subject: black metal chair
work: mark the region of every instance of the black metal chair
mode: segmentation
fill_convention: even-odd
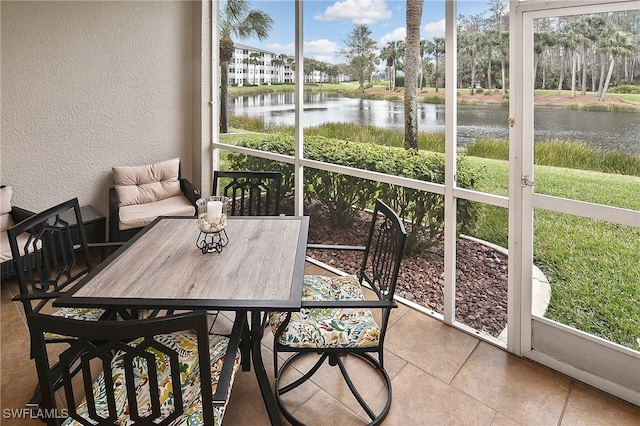
[[[326,276],[306,275],[304,279],[302,310],[295,312],[272,312],[268,321],[274,333],[274,356],[276,397],[281,410],[288,421],[295,425],[304,424],[288,410],[283,401],[283,395],[295,389],[313,376],[326,360],[332,366],[338,366],[350,390],[360,405],[371,419],[371,424],[379,424],[388,413],[391,402],[391,381],[384,367],[384,340],[391,310],[397,306],[393,297],[407,235],[402,221],[397,214],[380,200],[376,200],[366,247],[344,246],[309,245],[308,248],[360,250],[363,254],[363,260],[357,276]],[[356,356],[375,369],[387,386],[387,399],[384,407],[376,414],[356,387],[343,360],[348,355]],[[283,384],[283,375],[291,366],[301,369],[296,361],[305,356],[315,356],[320,356],[313,366],[298,379],[286,385]],[[293,353],[278,370],[278,359],[282,352]],[[377,300],[365,300],[364,286],[370,287]],[[373,309],[381,311],[381,324],[377,323],[372,313]],[[370,354],[377,353],[377,359]]]
[[[272,171],[214,171],[213,186],[213,194],[227,197],[231,199],[231,216],[280,216],[280,206],[282,173]]]
[[[122,244],[104,243],[91,244],[87,243],[78,200],[74,198],[29,217],[7,230],[9,242],[20,293],[11,299],[21,302],[26,315],[33,313],[46,313],[56,316],[81,320],[97,321],[109,318],[115,314],[102,309],[92,308],[66,308],[56,309],[51,306],[51,302],[92,270],[93,264],[89,247],[111,248]],[[74,345],[74,339],[64,335],[51,334],[46,336],[48,343],[68,343],[71,349]],[[40,398],[37,388],[29,405],[38,405]],[[73,217],[77,225],[71,227],[64,217]]]
[[[208,334],[207,317],[204,311],[141,320],[88,322],[33,313],[27,316],[43,399],[40,408],[48,425],[60,425],[67,416],[81,424],[105,424],[150,425],[189,424],[220,425],[229,399],[234,376],[240,364],[239,342],[243,321],[236,321],[230,337]],[[79,357],[70,357],[64,352],[57,360],[47,352],[46,337],[50,333],[72,336],[81,350]],[[51,362],[57,362],[62,371],[65,407],[59,409],[54,392],[56,379],[51,374]],[[77,395],[84,395],[84,400],[78,404]]]

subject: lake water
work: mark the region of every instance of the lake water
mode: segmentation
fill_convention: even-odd
[[[535,140],[555,139],[581,141],[592,146],[608,150],[618,149],[629,152],[640,153],[640,113],[596,112],[537,106],[535,110]],[[303,127],[312,127],[328,122],[351,122],[395,129],[404,129],[404,107],[402,101],[374,100],[348,98],[326,93],[306,93],[304,97]],[[458,145],[462,146],[485,137],[508,138],[508,108],[499,106],[469,105],[458,105]],[[262,118],[266,124],[295,125],[294,93],[276,93],[229,98],[228,115],[243,115]],[[445,109],[443,105],[419,103],[419,132],[444,132]]]

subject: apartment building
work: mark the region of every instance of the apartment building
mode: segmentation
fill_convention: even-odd
[[[288,55],[280,54],[245,45],[236,43],[234,54],[229,64],[229,86],[258,85],[267,85],[275,83],[294,83],[294,73],[290,66],[289,58],[294,59]]]

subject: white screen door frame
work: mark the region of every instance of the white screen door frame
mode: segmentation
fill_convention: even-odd
[[[535,193],[533,160],[534,110],[534,58],[533,45],[534,19],[640,9],[639,0],[627,1],[521,1],[511,0],[510,5],[510,116],[511,120],[510,137],[509,269],[509,322],[508,349],[514,353],[533,360],[635,404],[640,405],[640,352],[622,346],[545,318],[531,314],[533,261],[533,209],[543,209],[640,228],[640,212],[544,195]]]

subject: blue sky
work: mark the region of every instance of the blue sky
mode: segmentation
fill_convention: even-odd
[[[405,0],[303,0],[304,26],[304,56],[333,64],[342,63],[344,59],[339,52],[345,45],[344,41],[354,25],[365,24],[373,31],[371,37],[378,42],[378,49],[382,48],[390,41],[404,40],[406,32]],[[293,0],[251,0],[252,9],[257,9],[267,13],[273,18],[274,24],[268,39],[261,41],[254,39],[241,40],[234,37],[235,42],[279,53],[294,55],[294,40],[295,5]],[[423,14],[421,22],[421,38],[430,40],[434,37],[443,37],[445,29],[445,0],[424,0]],[[469,16],[481,13],[489,8],[488,0],[459,0],[457,14]]]

